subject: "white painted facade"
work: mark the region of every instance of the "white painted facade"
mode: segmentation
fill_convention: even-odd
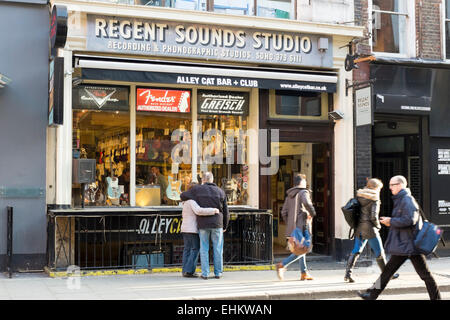
[[[346,96],[345,79],[352,80],[352,73],[344,71],[344,64],[347,48],[340,48],[356,37],[363,37],[363,29],[344,22],[353,21],[353,1],[343,1],[298,0],[298,16],[300,21],[248,16],[234,16],[210,12],[190,11],[168,8],[135,6],[120,4],[68,0],[64,1],[50,1],[54,4],[65,5],[68,9],[69,16],[67,41],[63,53],[65,59],[64,99],[65,103],[64,118],[64,125],[55,129],[49,127],[48,132],[47,185],[52,185],[52,191],[47,189],[48,203],[71,206],[72,166],[72,62],[72,53],[86,51],[86,38],[87,30],[86,15],[90,14],[135,17],[227,26],[235,26],[314,34],[322,34],[332,36],[333,42],[333,69],[338,75],[337,91],[334,95],[334,109],[344,113],[344,118],[336,122],[334,132],[334,172],[329,173],[334,176],[334,186],[330,189],[334,194],[334,238],[347,239],[348,227],[344,219],[340,208],[353,196],[354,189],[353,136],[353,108],[352,89]],[[258,127],[258,98],[251,101],[249,124],[253,129]],[[258,207],[258,190],[255,186],[250,193],[250,206]],[[258,168],[254,167],[250,169],[250,181],[258,181]],[[134,150],[134,131],[131,127],[130,148]],[[257,144],[252,144],[251,154],[258,153]],[[131,168],[131,184],[135,181],[134,168]],[[253,89],[252,93],[257,93],[258,89]],[[131,200],[135,197],[131,194]]]

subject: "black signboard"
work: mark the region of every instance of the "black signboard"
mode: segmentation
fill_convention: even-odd
[[[435,223],[441,225],[446,225],[450,224],[450,194],[449,190],[450,182],[450,138],[432,138],[430,139],[431,173],[430,171],[431,189],[430,195],[431,201],[431,220]]]
[[[375,79],[373,86],[373,92],[375,104],[374,108],[375,112],[417,115],[429,115],[431,111],[431,98],[432,70],[429,68],[425,68],[387,64],[372,64],[370,67],[370,79]]]
[[[52,10],[50,32],[50,38],[51,48],[63,48],[65,45],[67,37],[67,24],[68,16],[67,7],[59,5],[54,5]]]
[[[249,93],[245,92],[224,91],[202,90],[198,90],[198,95],[197,99],[198,103],[198,114],[205,114],[228,115],[247,116],[249,109]]]
[[[49,72],[49,90],[48,113],[48,122],[49,126],[55,126],[63,124],[64,106],[64,92],[63,88],[64,84],[64,58],[60,57],[55,57],[50,61]]]
[[[277,79],[222,76],[195,74],[185,74],[161,72],[157,72],[126,70],[103,69],[89,68],[82,68],[82,79],[91,80],[113,80],[129,82],[162,83],[186,85],[201,85],[221,87],[246,88],[277,89],[275,90],[291,90],[299,92],[336,92],[336,83],[332,82],[301,81]]]
[[[81,85],[73,88],[73,109],[101,110],[102,111],[129,111],[129,91],[128,87],[107,86],[95,85]]]

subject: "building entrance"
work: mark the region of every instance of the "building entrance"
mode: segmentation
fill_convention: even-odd
[[[382,203],[380,211],[380,216],[391,216],[393,203],[391,199],[392,195],[389,189],[389,181],[392,176],[398,175],[402,175],[408,179],[408,187],[420,205],[422,202],[422,173],[421,150],[420,127],[420,122],[418,118],[404,118],[400,119],[398,117],[376,115],[373,130],[373,176],[382,180],[384,187],[381,192],[381,199]],[[381,235],[384,241],[387,235],[387,228],[383,227],[381,231]]]
[[[286,195],[286,191],[293,186],[293,176],[297,173],[302,173],[306,175],[307,179],[307,187],[312,190],[312,199],[317,215],[313,222],[313,253],[329,255],[330,232],[329,195],[329,144],[321,143],[287,142],[272,143],[272,153],[278,148],[279,160],[279,168],[277,174],[271,176],[270,191],[270,203],[273,214],[274,238],[274,253],[282,252],[286,244],[286,239],[285,235],[286,225],[281,216],[281,212]]]

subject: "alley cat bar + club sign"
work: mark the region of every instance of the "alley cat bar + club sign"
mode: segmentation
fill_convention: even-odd
[[[332,51],[332,38],[328,36],[290,32],[231,27],[227,26],[208,25],[145,19],[129,17],[118,17],[102,16],[87,14],[87,42],[86,49],[90,51],[148,55],[170,57],[184,57],[213,60],[255,63],[280,64],[315,67],[332,67],[333,58]],[[319,39],[321,44],[326,43],[328,47],[319,49]]]

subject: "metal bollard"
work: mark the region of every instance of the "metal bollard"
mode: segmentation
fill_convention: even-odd
[[[7,270],[9,278],[12,278],[12,265],[11,267],[12,262],[13,248],[13,207],[8,206],[7,209]]]

